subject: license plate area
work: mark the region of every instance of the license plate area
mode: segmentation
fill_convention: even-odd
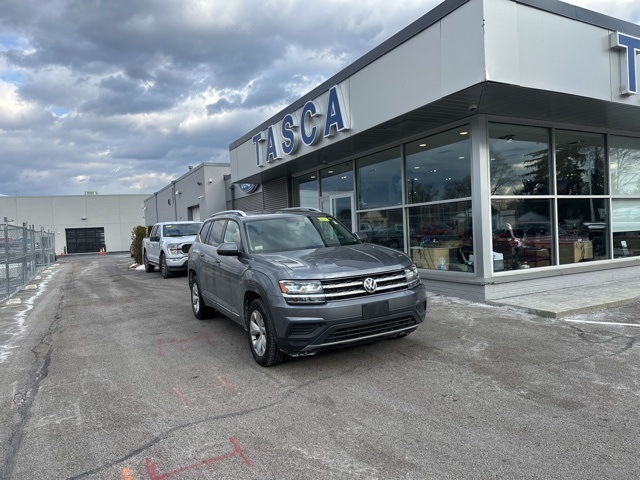
[[[368,319],[386,316],[389,314],[389,301],[380,301],[367,304],[362,306],[362,315],[364,320]]]

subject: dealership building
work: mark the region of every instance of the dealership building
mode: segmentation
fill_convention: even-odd
[[[640,275],[640,99],[638,92],[640,26],[553,0],[447,0],[282,111],[230,144],[230,183],[238,192],[232,205],[237,209],[313,207],[333,214],[353,229],[365,232],[369,241],[407,252],[421,269],[421,276],[431,291],[482,301],[576,285],[598,283]]]

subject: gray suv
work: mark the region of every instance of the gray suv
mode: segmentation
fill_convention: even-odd
[[[410,334],[423,321],[426,313],[426,292],[420,280],[417,268],[406,254],[389,248],[363,242],[336,219],[317,210],[300,208],[271,212],[246,213],[236,210],[217,213],[205,221],[189,250],[188,275],[193,313],[199,320],[212,316],[216,310],[242,325],[247,332],[250,349],[257,363],[266,367],[282,362],[289,356],[311,355],[321,350]]]

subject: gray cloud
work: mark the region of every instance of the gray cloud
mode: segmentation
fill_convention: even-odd
[[[392,3],[387,0],[308,2],[300,0],[276,0],[272,2],[197,0],[3,0],[0,28],[0,194],[40,195],[77,194],[90,189],[103,193],[152,193],[184,173],[188,166],[207,161],[228,162],[227,145],[433,8],[440,0],[410,0]],[[604,7],[635,21],[639,19],[637,3],[594,0],[589,8]]]

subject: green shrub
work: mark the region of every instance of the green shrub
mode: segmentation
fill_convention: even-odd
[[[141,264],[142,262],[142,243],[143,239],[147,234],[147,228],[144,226],[137,226],[133,228],[131,236],[132,242],[132,252],[134,259],[136,263]]]

